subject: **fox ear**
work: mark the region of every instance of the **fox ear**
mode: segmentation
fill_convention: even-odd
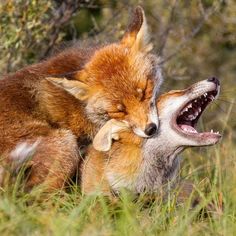
[[[125,34],[122,39],[121,43],[128,47],[129,47],[137,51],[142,51],[147,52],[151,50],[152,49],[152,45],[149,41],[150,35],[149,37],[147,22],[146,24],[146,19],[144,11],[141,6],[137,6],[134,10],[132,17]]]
[[[69,93],[73,95],[75,97],[80,100],[85,100],[88,98],[88,94],[89,90],[87,85],[84,83],[75,79],[71,81],[71,77],[66,77],[62,78],[56,77],[47,77],[46,79],[54,84],[59,87],[65,90]]]
[[[112,139],[118,140],[119,138],[119,137],[118,133],[123,130],[127,130],[129,127],[127,123],[120,121],[114,120],[116,119],[112,119],[108,121],[107,121],[103,127],[99,130],[95,137],[93,141],[93,146],[96,150],[105,152],[110,150],[112,143]]]

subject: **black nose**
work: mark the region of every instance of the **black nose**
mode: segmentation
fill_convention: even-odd
[[[145,132],[146,135],[151,136],[155,134],[157,130],[157,128],[156,124],[152,123],[151,123],[147,125],[144,132]]]
[[[210,77],[212,78],[207,79],[207,81],[212,82],[219,86],[220,84],[219,80],[215,77]]]

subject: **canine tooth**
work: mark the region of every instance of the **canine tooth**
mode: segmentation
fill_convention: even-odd
[[[212,129],[211,128],[211,133],[214,133]]]
[[[204,93],[204,97],[207,97],[207,93]]]

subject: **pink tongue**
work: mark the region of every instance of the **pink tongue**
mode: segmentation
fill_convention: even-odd
[[[181,129],[187,132],[193,133],[197,133],[197,132],[193,127],[188,125],[181,124],[179,125]]]

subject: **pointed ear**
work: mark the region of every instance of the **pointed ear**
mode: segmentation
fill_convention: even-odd
[[[84,83],[75,79],[74,80],[70,80],[73,78],[69,77],[60,78],[58,77],[48,77],[45,79],[51,82],[57,86],[65,90],[69,93],[74,96],[78,99],[81,100],[85,100],[88,98],[88,94],[89,90],[87,85]]]
[[[125,45],[125,46],[133,49],[137,51],[141,51],[148,52],[152,49],[152,45],[149,41],[150,35],[149,37],[147,22],[146,24],[146,19],[144,11],[141,6],[137,6],[134,10],[131,20],[126,32],[121,41],[121,43]]]
[[[127,123],[120,121],[114,120],[116,119],[112,119],[108,121],[107,121],[103,127],[99,130],[95,137],[93,141],[93,146],[96,150],[105,152],[110,150],[112,143],[112,139],[118,140],[119,138],[119,137],[118,133],[121,131],[127,130],[129,127]]]

